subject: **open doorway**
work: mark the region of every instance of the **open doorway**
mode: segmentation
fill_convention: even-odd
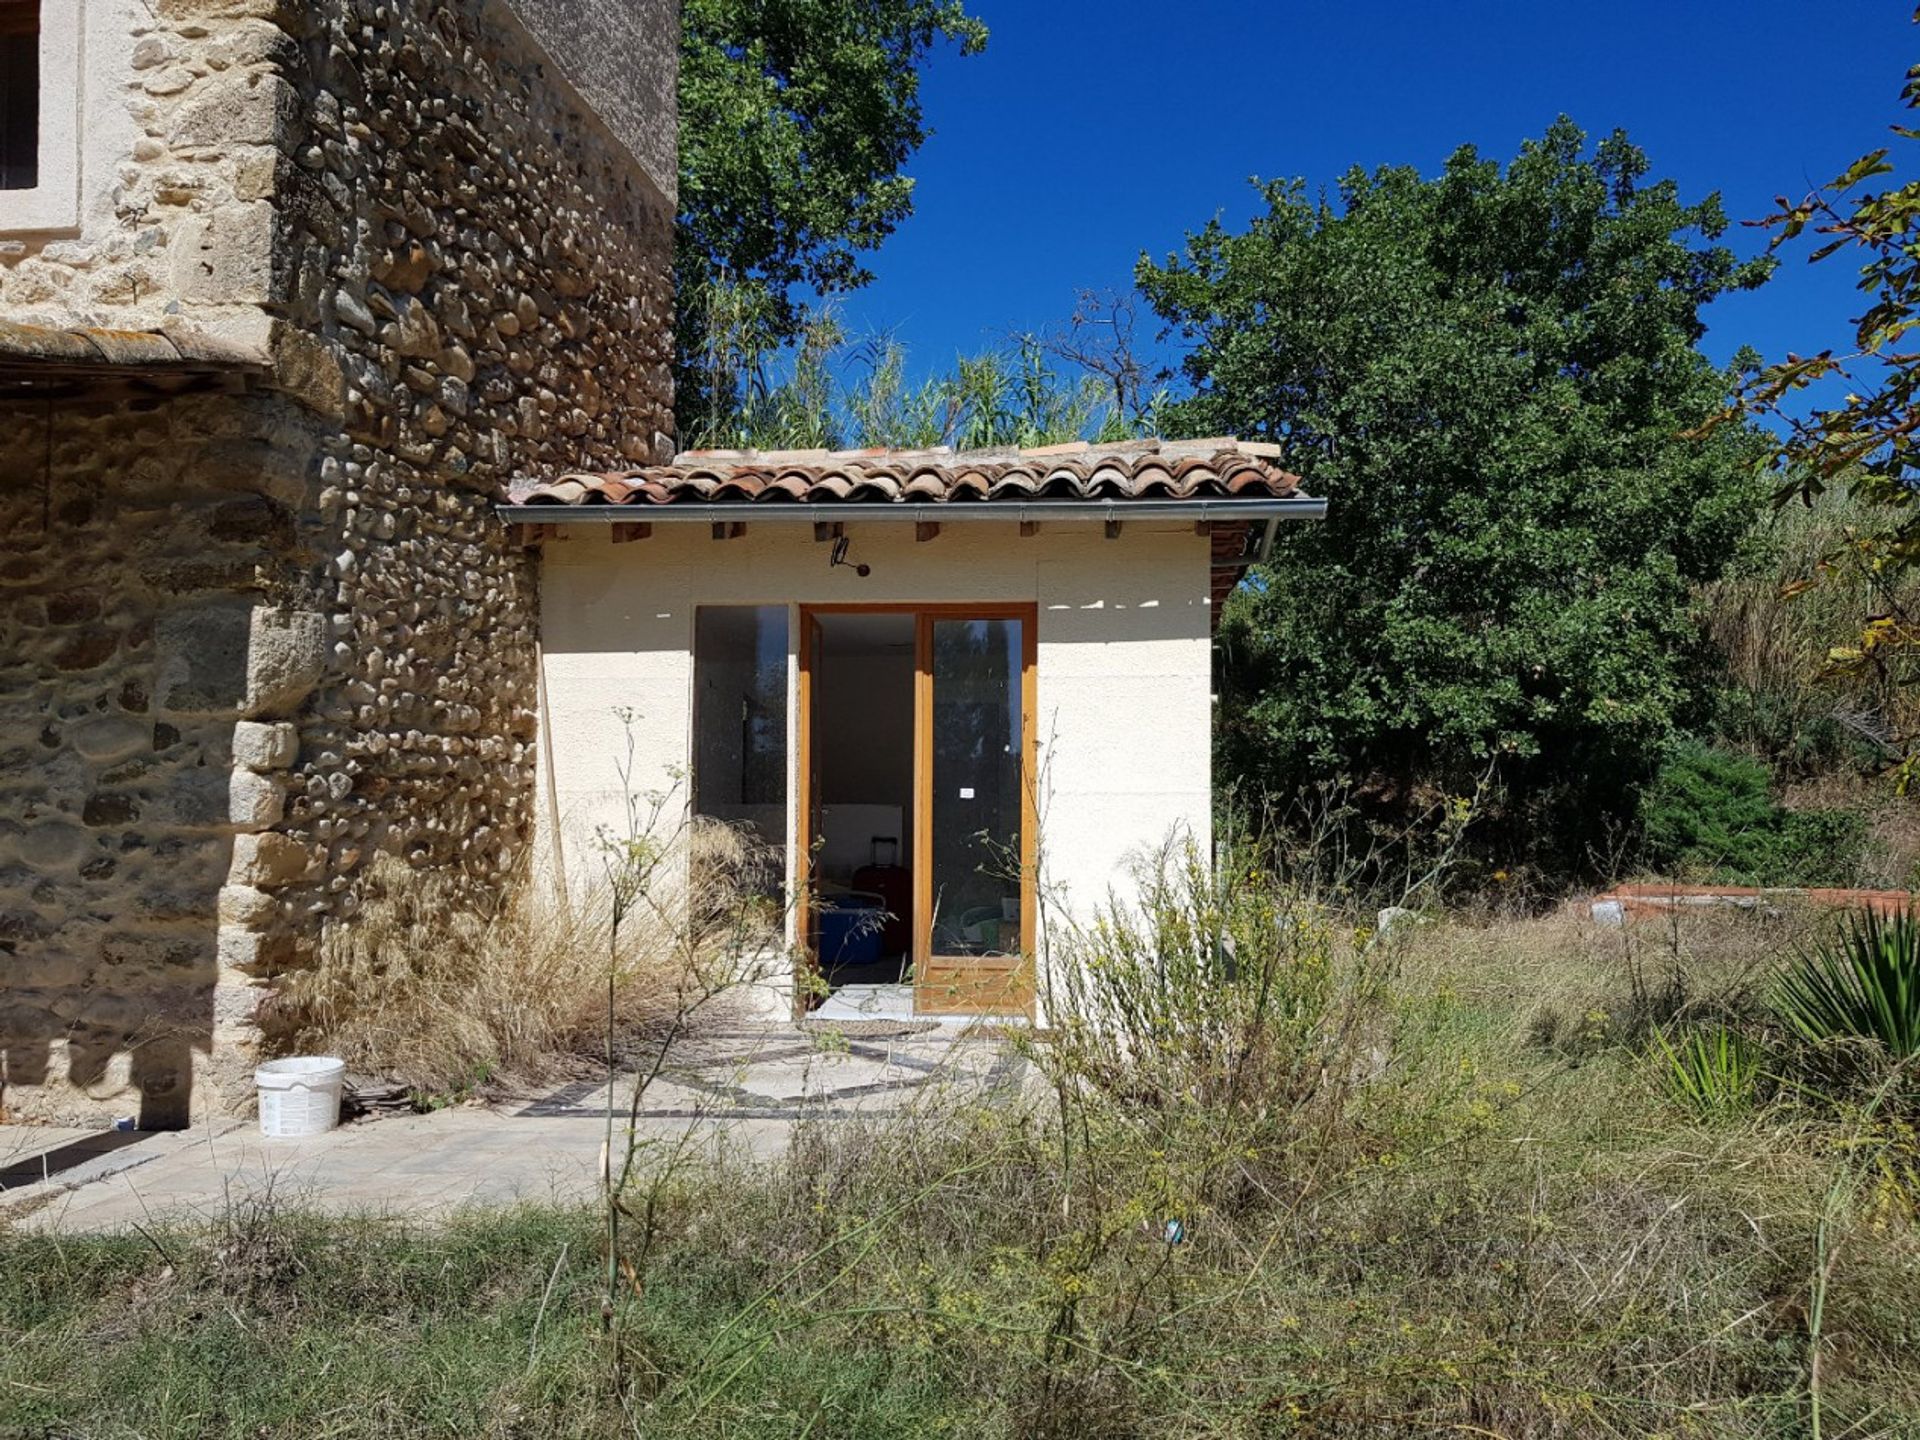
[[[867,1006],[893,998],[897,1009],[911,1008],[908,992],[874,997],[868,987],[905,987],[911,980],[914,927],[912,869],[915,816],[915,618],[910,612],[823,613],[813,638],[810,735],[814,814],[814,926],[820,975],[830,993],[857,986]]]

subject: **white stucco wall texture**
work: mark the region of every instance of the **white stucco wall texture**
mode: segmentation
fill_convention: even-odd
[[[1037,730],[1042,876],[1050,901],[1082,918],[1110,899],[1131,900],[1133,864],[1179,830],[1210,846],[1210,543],[1189,524],[1130,522],[1110,540],[1099,523],[1045,523],[1039,534],[1021,538],[1012,522],[949,524],[932,541],[917,541],[911,524],[854,524],[849,560],[871,566],[868,578],[829,564],[829,551],[805,524],[750,524],[742,537],[714,541],[704,525],[658,524],[649,539],[615,545],[600,525],[573,525],[543,547],[540,618],[544,695],[539,824],[546,853],[558,843],[573,881],[597,868],[588,847],[596,825],[621,826],[627,790],[672,789],[690,764],[694,610],[700,605],[871,603],[1033,602],[1037,607]],[[797,608],[789,612],[789,816],[792,823],[797,752]],[[631,735],[632,770],[622,780]]]

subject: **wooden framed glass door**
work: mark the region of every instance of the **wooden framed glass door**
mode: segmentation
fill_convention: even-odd
[[[797,834],[792,873],[796,887],[795,922],[800,958],[796,963],[793,1012],[799,1020],[823,998],[818,979],[821,971],[816,924],[818,915],[816,862],[821,823],[820,749],[816,737],[814,683],[824,646],[820,618],[805,606],[799,613],[797,694],[798,712]]]
[[[912,949],[915,1012],[933,1014],[1030,1015],[1034,996],[1036,809],[1034,801],[1036,605],[802,605],[799,630],[798,872],[802,879],[799,933],[808,963],[819,973],[808,861],[821,843],[820,776],[820,615],[889,613],[914,617],[911,843],[907,848],[912,874]]]
[[[915,1011],[932,1014],[1028,1014],[1033,1002],[1034,871],[1034,687],[1035,607],[941,608],[918,616],[916,682]]]

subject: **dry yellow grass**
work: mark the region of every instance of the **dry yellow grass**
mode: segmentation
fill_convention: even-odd
[[[728,826],[701,824],[645,851],[644,874],[625,874],[629,896],[616,940],[612,875],[563,899],[521,875],[502,897],[479,894],[457,873],[414,870],[398,859],[381,856],[369,872],[355,917],[328,929],[316,967],[294,978],[276,1004],[277,1038],[284,1048],[339,1054],[355,1070],[394,1078],[424,1092],[445,1093],[493,1080],[536,1078],[589,1056],[604,1062],[610,1037],[618,1054],[625,1040],[667,1024],[697,996],[727,988],[780,941],[779,914],[759,898],[757,879],[766,858]]]
[[[1832,911],[1794,904],[1773,904],[1754,910],[1704,908],[1667,917],[1644,917],[1618,928],[1594,924],[1583,898],[1536,918],[1444,919],[1412,928],[1398,941],[1401,985],[1412,995],[1444,994],[1469,1014],[1484,1017],[1490,1041],[1513,1046],[1586,1047],[1639,1040],[1680,1013],[1743,1007],[1780,957],[1834,920]]]

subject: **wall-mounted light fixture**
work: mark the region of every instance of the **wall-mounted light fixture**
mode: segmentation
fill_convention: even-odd
[[[843,533],[833,539],[830,554],[830,568],[849,564],[847,557],[851,537]],[[863,562],[852,566],[858,577],[865,578],[871,573],[871,567]]]

